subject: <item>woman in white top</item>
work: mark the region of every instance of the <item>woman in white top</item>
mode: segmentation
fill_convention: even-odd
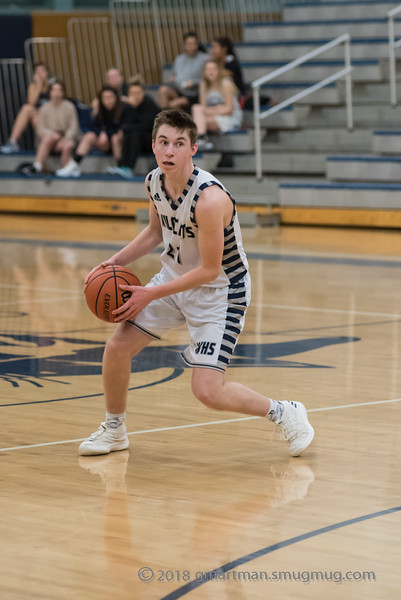
[[[224,133],[231,130],[240,129],[242,122],[242,111],[239,105],[238,98],[238,91],[232,80],[224,69],[215,60],[207,60],[204,65],[203,72],[203,77],[200,86],[199,93],[200,103],[192,106],[192,116],[198,128],[198,150],[207,150],[212,148],[213,144],[207,137],[207,132],[220,132]]]

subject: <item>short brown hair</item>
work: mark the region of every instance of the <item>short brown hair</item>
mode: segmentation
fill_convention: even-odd
[[[49,93],[55,85],[59,85],[61,88],[63,93],[64,99],[66,95],[66,91],[64,82],[60,80],[53,80],[49,87]]]
[[[191,145],[195,145],[197,138],[197,127],[191,116],[187,113],[183,111],[175,109],[168,109],[160,112],[155,119],[152,134],[152,139],[155,140],[159,129],[162,125],[167,125],[181,131],[187,131]]]
[[[128,88],[130,88],[132,86],[138,86],[142,88],[143,90],[145,87],[145,82],[143,76],[139,73],[137,73],[137,74],[130,78],[128,82]]]

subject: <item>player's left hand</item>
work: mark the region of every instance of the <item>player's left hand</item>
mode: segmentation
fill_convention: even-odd
[[[113,311],[112,313],[115,317],[114,322],[118,323],[134,319],[151,301],[155,299],[154,289],[141,286],[129,286],[120,284],[120,289],[131,292],[130,298],[119,308]]]

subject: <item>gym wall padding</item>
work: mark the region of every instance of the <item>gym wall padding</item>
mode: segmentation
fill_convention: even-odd
[[[32,36],[32,19],[31,15],[23,14],[25,15],[16,14],[6,15],[2,14],[0,17],[0,59],[21,58],[25,58],[24,47],[24,41]]]

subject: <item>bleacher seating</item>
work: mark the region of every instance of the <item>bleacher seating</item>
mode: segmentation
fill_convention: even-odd
[[[325,222],[324,212],[317,209],[341,211],[326,218],[331,223],[347,224],[346,208],[350,210],[352,224],[358,224],[358,217],[354,211],[359,211],[361,224],[401,224],[401,218],[379,219],[379,211],[395,211],[398,207],[396,197],[399,192],[397,172],[401,158],[401,109],[389,107],[388,50],[386,11],[399,3],[368,0],[287,3],[283,15],[283,21],[245,25],[243,33],[244,41],[235,45],[248,83],[277,66],[294,59],[346,32],[352,34],[351,49],[353,71],[354,129],[350,132],[346,130],[344,82],[336,82],[263,121],[262,165],[265,178],[263,182],[256,182],[255,174],[253,111],[245,111],[243,129],[223,135],[212,135],[213,151],[195,156],[195,163],[214,172],[227,184],[238,190],[237,199],[244,209],[253,205],[260,213],[274,210],[281,213],[283,222]],[[34,194],[72,196],[76,193],[103,198],[135,199],[142,201],[145,197],[141,181],[130,183],[104,173],[112,158],[94,153],[82,162],[84,176],[78,181],[59,181],[49,177],[46,183],[35,180],[28,188]],[[314,83],[343,63],[343,51],[336,48],[324,60],[314,61],[263,87],[262,92],[277,102]],[[7,195],[26,188],[26,180],[16,187],[16,175],[7,176],[27,155],[1,157],[2,188]],[[141,157],[137,170],[141,176],[147,171],[149,157]],[[81,107],[81,120],[86,118],[86,109]],[[154,86],[147,91],[154,94],[157,90]],[[101,173],[96,184],[96,172]],[[167,66],[163,76],[169,75]],[[364,210],[371,212],[363,216]]]

